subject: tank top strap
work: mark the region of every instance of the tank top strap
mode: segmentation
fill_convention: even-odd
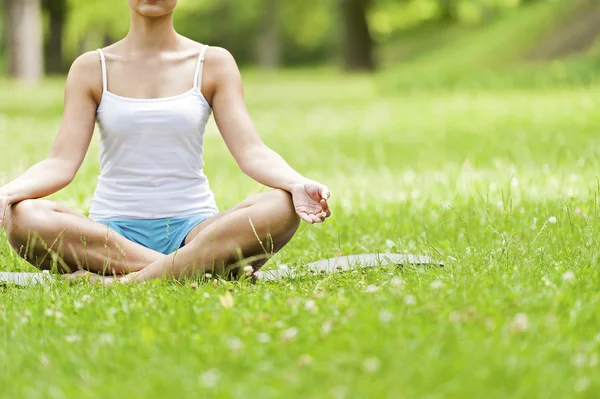
[[[99,52],[102,70],[102,77],[103,91],[107,91],[107,78],[106,61],[105,56],[102,50],[103,49],[97,49],[98,54]]]
[[[194,84],[194,88],[202,89],[201,88],[202,82],[203,64],[204,66],[205,56],[206,52],[209,46],[205,45],[202,49],[198,58],[197,64],[195,72]]]

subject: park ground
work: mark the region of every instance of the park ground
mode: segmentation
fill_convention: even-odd
[[[382,84],[380,76],[341,76],[327,69],[316,72],[246,73],[247,96],[251,112],[266,142],[302,173],[331,186],[334,216],[323,226],[302,225],[294,241],[270,262],[269,267],[300,267],[308,262],[341,254],[387,252],[428,254],[444,262],[446,267],[404,267],[310,277],[276,283],[219,282],[153,282],[136,286],[102,287],[61,283],[32,288],[0,287],[0,396],[9,398],[176,397],[322,397],[457,398],[485,396],[495,398],[597,397],[599,393],[600,317],[598,185],[600,84],[532,87],[394,91]],[[3,81],[0,118],[1,168],[7,179],[46,155],[60,122],[62,79],[55,79],[31,90]],[[213,125],[206,136],[206,170],[222,210],[262,189],[239,171]],[[86,212],[98,174],[98,152],[96,140],[76,180],[54,198]],[[0,239],[0,260],[3,270],[32,271]]]
[[[423,62],[445,73],[419,65],[386,69],[375,75],[343,75],[331,68],[272,72],[244,71],[248,107],[265,141],[301,173],[330,186],[333,217],[321,226],[302,224],[295,239],[268,264],[268,268],[301,268],[309,262],[342,254],[385,252],[425,254],[444,262],[444,267],[424,266],[384,267],[351,273],[310,276],[273,283],[226,282],[200,279],[181,283],[158,281],[138,285],[107,287],[62,282],[28,288],[0,287],[0,398],[212,398],[595,398],[600,396],[600,280],[598,270],[600,251],[600,86],[596,63],[586,59],[495,69],[480,65],[476,71],[465,70],[458,60],[468,60],[467,54],[444,53]],[[64,78],[50,78],[34,88],[0,79],[0,182],[15,176],[47,154],[61,120]],[[205,169],[222,210],[263,189],[239,171],[212,122],[206,134]],[[97,136],[74,183],[52,197],[87,213],[99,170]],[[11,250],[4,236],[0,237],[0,264],[2,271],[34,271]],[[468,46],[472,60],[483,60],[477,46]],[[489,30],[483,44],[504,36]]]

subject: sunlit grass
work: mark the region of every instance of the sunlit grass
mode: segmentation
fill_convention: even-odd
[[[311,72],[276,75],[248,74],[246,93],[251,111],[265,141],[301,172],[331,186],[334,217],[324,226],[303,225],[295,239],[268,267],[300,267],[303,263],[340,254],[386,251],[429,254],[445,262],[445,268],[411,267],[322,276],[273,284],[228,283],[189,285],[157,282],[139,286],[106,288],[60,284],[30,289],[4,288],[0,300],[0,384],[3,397],[329,397],[495,397],[596,397],[600,391],[597,374],[600,354],[600,317],[598,185],[600,86],[537,90],[498,89],[493,91],[471,89],[412,93],[377,90],[376,77],[344,77],[321,71],[328,79]],[[46,154],[60,122],[62,82],[57,80],[36,88],[14,90],[7,82],[0,83],[0,171],[7,180]],[[262,188],[240,173],[213,125],[206,137],[206,170],[220,206],[223,210]],[[75,182],[54,197],[87,212],[98,171],[96,140]],[[31,270],[10,251],[4,238],[0,240],[0,262],[5,270]],[[230,292],[234,306],[225,308],[220,298]]]

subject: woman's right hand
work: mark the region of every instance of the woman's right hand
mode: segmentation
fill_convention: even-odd
[[[0,192],[0,231],[4,226],[4,220],[8,212],[10,204],[9,198],[7,194],[1,191]]]

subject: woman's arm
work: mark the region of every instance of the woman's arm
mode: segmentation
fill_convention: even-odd
[[[212,105],[216,122],[220,132],[228,148],[242,171],[254,180],[269,187],[283,189],[293,194],[297,211],[304,220],[310,223],[321,222],[331,214],[327,204],[330,194],[327,187],[303,176],[290,167],[280,155],[265,145],[254,125],[245,104],[241,74],[233,57],[228,51],[220,48],[211,48],[207,66],[210,70],[210,81],[206,83],[212,91]]]
[[[64,114],[62,123],[52,148],[47,158],[29,168],[24,174],[0,188],[0,227],[6,210],[10,204],[15,203],[28,199],[40,198],[54,193],[68,185],[72,181],[82,162],[89,147],[94,127],[97,104],[93,92],[94,85],[90,77],[97,76],[100,80],[101,73],[96,54],[91,52],[83,55],[74,62],[67,78],[64,99]]]

